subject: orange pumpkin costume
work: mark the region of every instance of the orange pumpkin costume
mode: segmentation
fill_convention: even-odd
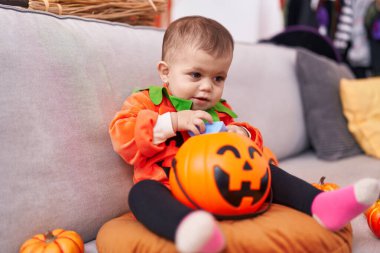
[[[171,164],[180,146],[190,137],[187,131],[172,132],[158,141],[155,127],[160,126],[160,120],[168,115],[167,113],[191,109],[192,102],[175,97],[170,94],[166,87],[153,86],[148,89],[133,94],[126,99],[122,107],[110,124],[109,131],[115,151],[128,163],[134,166],[134,185],[129,192],[128,201],[130,209],[137,220],[154,233],[174,242],[176,230],[181,222],[193,209],[184,205],[173,196],[170,190],[168,177]],[[271,176],[271,198],[269,202],[284,204],[307,214],[311,215],[311,202],[320,191],[308,183],[289,174],[277,167],[277,160],[270,150],[263,146],[262,137],[259,130],[246,123],[240,123],[234,122],[233,118],[238,116],[231,109],[225,100],[221,100],[214,107],[206,110],[212,117],[214,121],[222,121],[226,125],[234,124],[245,128],[250,134],[257,147],[263,150],[264,156],[270,164]],[[172,127],[166,124],[163,128]]]
[[[134,183],[147,179],[156,180],[169,187],[167,172],[163,168],[170,168],[171,163],[180,145],[190,137],[186,131],[177,132],[177,136],[157,145],[153,143],[153,129],[157,121],[158,116],[168,112],[173,112],[191,109],[191,101],[180,99],[171,95],[166,87],[151,86],[149,89],[139,91],[133,94],[125,100],[121,109],[116,115],[109,126],[109,130],[114,150],[128,163],[134,166]],[[238,116],[232,110],[226,101],[222,100],[217,105],[206,111],[210,113],[214,121],[223,121],[226,126],[232,124],[244,127],[250,134],[253,141],[263,150],[263,143],[261,134],[258,129],[244,122],[234,122],[233,118]],[[268,149],[264,147],[264,152],[276,163],[276,159]]]

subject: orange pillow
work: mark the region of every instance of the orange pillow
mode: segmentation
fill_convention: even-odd
[[[318,252],[322,253],[341,252],[351,252],[352,244],[352,230],[350,224],[338,232],[331,232],[322,227],[311,217],[295,210],[278,204],[273,204],[269,210],[262,215],[255,218],[246,219],[238,221],[226,220],[220,222],[222,229],[226,236],[227,240],[227,248],[225,252],[291,252]],[[129,253],[136,252],[143,253],[148,252],[167,253],[176,252],[174,244],[154,234],[148,230],[131,215],[133,214],[129,213],[120,217],[113,219],[102,226],[98,233],[96,242],[99,253],[108,253],[112,252]]]

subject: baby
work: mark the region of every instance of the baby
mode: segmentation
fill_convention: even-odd
[[[235,122],[236,115],[226,101],[221,98],[233,56],[234,41],[227,29],[214,20],[198,16],[189,16],[177,20],[170,24],[164,35],[161,60],[158,64],[158,70],[163,86],[153,86],[135,93],[126,99],[122,108],[111,122],[109,130],[115,151],[128,163],[134,166],[134,184],[128,198],[130,208],[137,219],[150,230],[158,235],[174,242],[179,252],[220,252],[226,247],[225,238],[214,216],[202,210],[194,210],[185,206],[175,199],[171,193],[168,179],[171,163],[178,149],[190,136],[189,131],[196,135],[205,132],[205,122],[223,121],[228,132],[232,132],[251,138],[260,148],[264,149],[262,137],[258,129],[245,122]],[[271,164],[273,202],[288,206],[312,216],[325,228],[334,231],[339,230],[373,203],[379,195],[379,182],[374,179],[363,179],[350,186],[331,192],[322,192],[304,181]]]

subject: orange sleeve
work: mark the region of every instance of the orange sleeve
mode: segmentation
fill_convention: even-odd
[[[245,128],[250,132],[252,141],[254,141],[261,150],[262,151],[264,156],[269,162],[275,164],[273,165],[277,165],[279,164],[278,160],[275,155],[268,147],[264,146],[262,135],[259,129],[252,126],[249,123],[245,122],[234,122],[233,118],[226,114],[222,114],[224,115],[219,115],[221,120],[226,124],[224,125],[231,125],[229,124],[240,126]],[[223,101],[223,105],[232,110],[231,106],[227,103]]]
[[[253,141],[256,143],[263,153],[263,155],[268,161],[268,162],[272,163],[277,166],[278,166],[279,163],[278,160],[273,152],[267,147],[263,145],[263,139],[261,133],[258,128],[256,128],[245,122],[234,122],[230,124],[244,127],[250,132],[252,141]]]
[[[255,142],[258,147],[263,151],[263,139],[261,133],[258,128],[256,128],[252,126],[246,122],[233,122],[230,124],[240,126],[245,128],[250,132],[251,136],[251,140]]]
[[[155,105],[151,101],[147,92],[141,92],[132,94],[124,103],[122,109],[116,114],[109,127],[109,132],[114,150],[129,164],[135,164],[152,156],[161,151],[165,148],[164,144],[155,145],[152,143],[153,137],[153,128],[156,123],[158,117],[158,113]]]
[[[251,139],[256,143],[259,148],[263,151],[263,141],[262,136],[259,130],[246,122],[234,122],[233,118],[231,117],[227,114],[223,113],[224,114],[219,114],[220,120],[223,121],[226,126],[229,125],[235,125],[244,127],[249,131],[251,135]],[[223,105],[232,110],[232,107],[225,101],[224,100]]]

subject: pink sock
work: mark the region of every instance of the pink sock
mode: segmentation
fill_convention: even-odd
[[[376,201],[379,195],[380,187],[377,179],[363,179],[350,186],[338,190],[320,193],[314,200],[312,204],[312,216],[323,226],[330,230],[335,231],[339,230],[342,228],[354,218],[363,212]]]
[[[176,247],[179,252],[188,253],[214,253],[221,252],[225,247],[225,240],[221,230],[217,222],[211,214],[207,212],[203,211],[193,211],[184,218],[177,229],[175,241]]]

